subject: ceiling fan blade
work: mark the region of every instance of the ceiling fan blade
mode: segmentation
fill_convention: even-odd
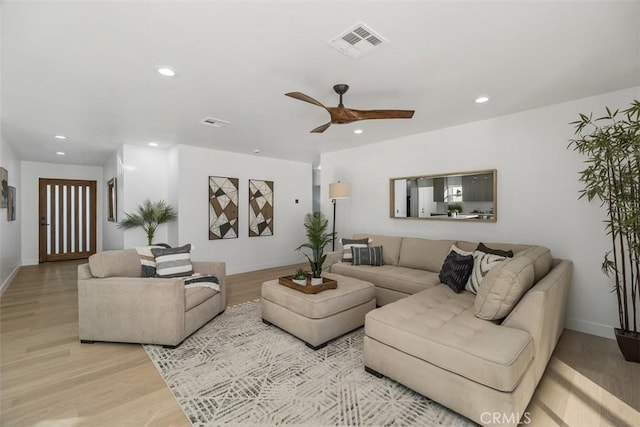
[[[318,101],[314,99],[307,95],[300,92],[290,92],[285,94],[287,96],[316,105],[326,109],[326,107]]]
[[[321,133],[323,132],[330,127],[331,123],[332,122],[329,122],[316,128],[310,131],[310,133]]]
[[[415,110],[350,110],[356,120],[381,119],[409,119],[413,117]]]

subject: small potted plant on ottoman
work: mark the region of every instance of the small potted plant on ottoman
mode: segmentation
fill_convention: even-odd
[[[298,269],[297,269],[292,279],[293,282],[297,284],[302,286],[306,286],[307,282],[307,275],[305,271],[301,268],[300,268]]]

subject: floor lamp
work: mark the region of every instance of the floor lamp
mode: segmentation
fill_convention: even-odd
[[[350,184],[338,182],[336,183],[331,183],[329,186],[329,197],[332,201],[333,205],[333,230],[332,247],[332,251],[335,251],[335,234],[336,202],[337,199],[345,199],[349,198],[350,194]]]

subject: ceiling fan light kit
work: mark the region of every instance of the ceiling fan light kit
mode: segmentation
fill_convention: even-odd
[[[321,133],[330,127],[331,124],[346,124],[362,120],[379,119],[408,119],[412,118],[414,114],[414,110],[357,110],[344,107],[343,100],[343,95],[348,91],[349,86],[345,84],[337,84],[333,86],[334,91],[339,95],[339,103],[338,107],[327,107],[318,101],[303,93],[299,92],[289,92],[284,95],[316,105],[325,109],[330,114],[330,121],[312,130],[311,133]]]

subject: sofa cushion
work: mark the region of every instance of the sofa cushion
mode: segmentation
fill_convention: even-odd
[[[153,248],[151,251],[155,257],[156,265],[156,277],[165,277],[163,278],[190,276],[193,272],[190,256],[191,244],[188,244],[183,246],[174,248]]]
[[[342,275],[356,278],[373,283],[377,287],[389,289],[409,294],[413,294],[424,290],[430,287],[440,284],[438,273],[431,272],[424,270],[402,267],[393,266],[385,264],[381,266],[356,266],[346,263],[339,263],[332,264],[331,272]]]
[[[474,305],[475,310],[474,312],[477,317],[487,320],[496,320],[504,318],[518,302],[524,293],[530,289],[534,282],[534,271],[532,261],[525,257],[518,257],[505,260],[500,266],[489,271],[480,284]]]
[[[534,355],[534,344],[530,335],[522,330],[500,326],[488,321],[476,318],[473,313],[474,296],[468,292],[457,294],[445,286],[437,286],[371,311],[366,315],[365,334],[371,338],[438,367],[500,391],[509,392],[513,391],[532,362]]]
[[[497,255],[487,253],[480,251],[475,251],[473,255],[474,261],[472,272],[466,285],[465,289],[473,294],[477,294],[481,282],[491,269],[495,267],[507,258]]]
[[[474,263],[473,255],[462,255],[452,249],[448,256],[447,256],[439,274],[440,281],[450,287],[454,292],[458,293],[464,290],[466,284],[472,271]]]
[[[92,276],[97,278],[114,277],[141,277],[141,264],[139,255],[135,249],[124,249],[122,250],[110,250],[97,253],[89,257],[88,261]]]
[[[400,250],[403,238],[401,237],[386,236],[380,235],[354,234],[352,238],[356,239],[367,238],[367,237],[371,238],[370,245],[383,246],[383,263],[389,265],[397,265],[400,254]]]
[[[370,238],[356,239],[346,239],[342,238],[344,239],[340,239],[340,244],[341,242],[343,248],[342,261],[345,262],[352,262],[353,257],[352,252],[352,248],[367,248],[369,243]]]
[[[383,263],[383,246],[376,246],[372,247],[352,247],[352,265],[362,265],[381,266]]]
[[[477,317],[489,320],[495,320],[505,318],[521,298],[530,288],[549,272],[552,264],[552,257],[549,249],[541,246],[535,246],[517,253],[514,258],[508,259],[492,270],[486,275],[480,284],[475,303],[475,313]]]
[[[403,238],[398,265],[403,267],[414,268],[435,272],[439,272],[446,258],[450,251],[451,247],[455,242],[451,240],[436,240],[417,238]]]
[[[541,246],[535,246],[527,250],[517,254],[519,256],[525,257],[531,260],[534,270],[534,283],[536,283],[546,275],[551,270],[552,262],[553,262],[550,250],[548,248]]]

